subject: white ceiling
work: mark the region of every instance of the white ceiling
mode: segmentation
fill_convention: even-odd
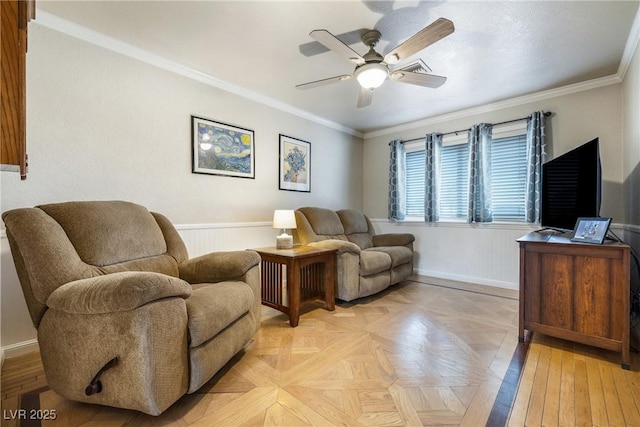
[[[82,1],[58,2],[39,0],[37,4],[38,11],[78,24],[145,51],[260,95],[268,99],[363,133],[615,74],[618,70],[638,12],[639,1],[495,1],[308,1]],[[304,55],[299,51],[302,44],[314,52],[319,46],[308,35],[313,29],[325,29],[336,35],[374,28],[383,34],[376,50],[383,54],[441,16],[453,21],[456,29],[454,33],[422,51],[398,67],[420,57],[437,74],[449,78],[441,88],[433,89],[389,81],[375,91],[371,105],[360,109],[356,108],[359,87],[355,79],[304,91],[294,88],[298,84],[353,72],[353,64],[332,52]],[[350,46],[361,55],[368,50],[360,41]]]

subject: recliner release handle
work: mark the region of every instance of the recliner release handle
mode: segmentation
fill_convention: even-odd
[[[94,377],[90,383],[85,389],[85,395],[89,396],[102,391],[102,384],[99,378],[106,371],[117,364],[118,357],[114,357],[102,367]]]

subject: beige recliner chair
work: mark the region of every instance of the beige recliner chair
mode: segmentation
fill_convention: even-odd
[[[58,203],[8,211],[2,215],[16,268],[33,323],[37,330],[40,351],[49,388],[68,399],[137,410],[154,415],[160,414],[184,394],[195,392],[235,355],[249,343],[260,324],[259,255],[254,251],[221,252],[190,259],[183,241],[167,218],[136,204],[120,201]]]
[[[328,209],[315,207],[304,207],[295,211],[297,227],[294,231],[296,239],[300,244],[337,249],[337,281],[336,298],[347,301],[374,294],[409,277],[413,272],[413,249],[414,235],[407,233],[376,234],[370,220],[360,211],[349,209],[334,211]]]

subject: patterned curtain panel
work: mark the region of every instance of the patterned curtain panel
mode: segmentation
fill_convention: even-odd
[[[405,219],[406,209],[405,184],[405,163],[406,163],[404,146],[400,140],[393,140],[390,144],[389,183],[388,208],[388,219],[394,221]]]
[[[478,125],[473,125],[469,131],[468,138],[469,150],[469,185],[468,222],[491,222],[493,218],[491,202],[491,147],[492,125],[483,123]]]
[[[425,151],[425,195],[424,199],[425,203],[424,210],[424,214],[425,222],[437,222],[439,219],[439,186],[441,162],[441,155],[443,136],[437,133],[426,134]]]
[[[527,151],[527,169],[525,201],[525,218],[528,223],[536,223],[540,222],[541,208],[542,166],[546,158],[545,148],[546,144],[545,125],[546,118],[543,111],[536,111],[527,119],[527,133],[526,137]]]

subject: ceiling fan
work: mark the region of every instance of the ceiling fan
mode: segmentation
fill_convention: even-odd
[[[382,85],[387,78],[400,82],[433,88],[439,87],[445,83],[446,77],[403,69],[390,70],[389,65],[394,65],[454,32],[455,28],[453,22],[442,17],[435,21],[383,56],[373,49],[380,39],[381,33],[375,29],[367,31],[361,37],[363,43],[371,48],[363,57],[328,31],[323,29],[314,30],[309,35],[315,40],[339,55],[356,64],[353,74],[346,74],[297,85],[297,89],[309,89],[355,78],[361,85],[357,106],[359,108],[368,106],[371,102],[373,91]]]

